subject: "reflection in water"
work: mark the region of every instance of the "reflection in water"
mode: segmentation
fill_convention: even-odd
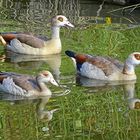
[[[46,105],[49,101],[51,97],[52,96],[46,96],[48,97],[41,98],[37,106],[37,114],[39,119],[43,121],[48,121],[52,120],[53,116],[53,113],[58,110],[58,108],[50,110],[46,110],[45,107]]]
[[[117,87],[115,88],[119,88],[123,87],[124,91],[124,93],[125,93],[129,108],[132,109],[140,109],[140,99],[135,97],[135,85],[136,81],[135,80],[129,81],[105,81],[93,79],[85,78],[87,77],[77,76],[76,79],[76,83],[79,85],[86,87],[95,87],[92,89],[88,89],[87,93],[91,93],[107,89],[107,90]]]
[[[21,104],[26,100],[14,99],[21,103],[19,105],[12,106],[6,103],[5,101],[0,103],[1,106],[0,111],[0,128],[1,139],[42,139],[114,139],[139,139],[139,113],[135,113],[134,111],[129,111],[130,115],[127,117],[123,116],[126,109],[126,105],[122,99],[123,97],[123,93],[120,87],[116,86],[118,90],[102,91],[97,92],[97,94],[83,94],[86,87],[75,86],[73,81],[75,81],[73,77],[67,77],[66,75],[70,72],[64,69],[65,76],[61,76],[61,83],[67,84],[67,86],[72,85],[72,94],[69,94],[69,96],[59,97],[54,99],[52,98],[46,99],[46,106],[44,103],[44,111],[50,111],[58,107],[59,111],[54,112],[53,120],[51,120],[49,126],[44,123],[45,119],[43,119],[43,124],[42,121],[38,121],[38,118],[43,118],[40,113],[38,109],[41,98],[36,107],[35,100],[30,100],[32,104]],[[42,2],[37,3],[33,0],[25,0],[13,2],[13,0],[1,0],[0,4],[3,4],[0,12],[2,15],[0,18],[9,19],[9,17],[17,19],[23,23],[22,30],[31,31],[36,31],[42,34],[46,34],[46,28],[49,17],[50,17],[59,13],[63,13],[73,21],[81,24],[85,21],[92,23],[96,22],[94,21],[98,8],[99,10],[99,5],[92,4],[88,1],[85,3],[81,4],[76,0],[69,1],[55,0],[45,0],[35,0]],[[28,62],[22,61],[16,61],[21,58],[16,59],[8,57],[10,58],[5,60],[12,62],[19,67],[33,69],[39,68],[42,64],[47,62],[46,60],[36,61],[35,59]],[[10,22],[11,26],[6,21],[3,27],[5,27],[4,30],[19,30],[18,27],[22,24],[16,25]],[[101,12],[100,16],[106,16],[106,10],[114,9],[111,4],[111,7],[107,7],[107,5],[103,5],[103,9]],[[80,85],[85,85],[91,87],[93,81],[80,80]],[[106,83],[97,83],[96,86],[101,85],[100,87],[104,90],[105,86],[109,89]],[[123,22],[123,20],[118,21],[118,17],[119,19],[121,14],[117,17],[111,21]],[[99,18],[97,23],[101,22],[105,18]],[[49,128],[49,134],[45,131]],[[131,99],[134,98],[134,94],[132,94]],[[119,107],[123,110],[118,111]],[[116,12],[113,14],[118,15]],[[40,129],[42,128],[43,132]]]
[[[51,94],[50,96],[46,96],[39,98],[27,98],[29,99],[19,96],[14,96],[7,94],[4,95],[4,94],[1,96],[2,100],[7,100],[11,102],[11,105],[21,104],[24,103],[28,103],[32,104],[38,102],[36,106],[36,111],[38,119],[44,122],[44,121],[47,122],[51,121],[53,117],[53,113],[57,111],[59,109],[57,108],[49,110],[51,109],[46,109],[47,104],[51,98]]]
[[[27,97],[12,95],[13,94],[0,93],[0,100],[5,101],[10,101],[11,103],[11,105],[23,103],[29,103],[31,104],[35,102],[38,102],[36,108],[36,112],[39,119],[40,121],[41,119],[44,123],[44,121],[47,122],[45,121],[50,122],[48,121],[52,120],[53,116],[53,113],[59,110],[58,108],[53,109],[49,110],[51,109],[46,109],[46,106],[49,101],[52,97],[52,95],[40,97]],[[58,94],[58,90],[56,95],[56,92],[53,92],[53,98],[55,98],[56,100],[56,98],[61,96],[65,96],[70,93],[70,90],[69,90],[65,88],[65,89],[63,88],[60,92],[60,89]]]
[[[0,62],[4,62],[6,57],[5,55],[0,55]]]
[[[71,139],[70,136],[74,139],[80,138],[81,140],[84,136],[84,139],[106,139],[111,138],[115,135],[115,139],[125,139],[126,137],[131,138],[130,135],[131,133],[134,138],[137,138],[138,131],[139,125],[138,121],[139,114],[132,111],[128,111],[124,102],[122,90],[118,89],[117,91],[104,92],[95,94],[82,94],[84,93],[83,89],[87,88],[85,87],[73,86],[73,93],[67,96],[57,97],[48,97],[45,99],[33,100],[29,104],[18,100],[14,105],[9,105],[5,102],[1,102],[1,111],[0,111],[2,119],[2,123],[4,124],[4,128],[0,129],[1,134],[4,135],[7,139],[12,137],[16,138],[33,139]],[[49,118],[47,112],[45,117],[44,113],[55,109],[59,109],[53,113],[53,118],[50,116],[52,120],[48,122]],[[123,114],[127,112],[127,117]],[[135,131],[130,131],[133,129]]]
[[[31,0],[22,1],[4,0],[0,0],[2,1],[0,6],[1,12],[2,17],[4,18],[17,19],[22,22],[27,23],[27,24],[22,25],[26,27],[26,31],[29,30],[33,30],[33,26],[37,26],[41,24],[42,25],[35,29],[38,31],[41,29],[44,29],[48,23],[48,19],[53,16],[58,14],[62,14],[69,18],[71,20],[69,21],[80,23],[80,24],[86,21],[89,23],[105,23],[106,17],[112,17],[112,22],[127,23],[131,24],[132,23],[136,23],[140,22],[138,6],[131,7],[129,8],[123,9],[123,7],[118,5],[113,5],[106,3],[101,3],[104,1],[97,1],[89,0],[88,2],[85,0],[70,0],[72,1],[66,0],[61,0],[57,1],[51,0],[35,0],[37,1]],[[117,11],[112,11],[115,9]],[[101,7],[102,4],[102,9]],[[100,15],[99,13],[100,10]]]
[[[132,82],[125,85],[124,86],[124,91],[126,95],[126,98],[128,102],[128,105],[130,109],[134,109],[139,110],[140,108],[140,99],[136,97],[135,96],[135,85],[136,81],[132,81]]]
[[[4,132],[7,132],[6,136],[9,137],[9,132],[13,131],[13,129],[16,129],[16,133],[15,131],[13,132],[15,133],[11,135],[15,135],[15,134],[21,136],[18,132],[24,132],[24,126],[26,129],[26,133],[27,135],[28,128],[30,134],[34,132],[37,133],[46,132],[49,134],[52,132],[48,130],[52,129],[51,128],[52,122],[51,123],[49,122],[53,119],[55,112],[59,111],[58,112],[59,114],[60,107],[56,103],[58,95],[53,96],[51,95],[38,98],[34,97],[30,97],[28,98],[20,96],[16,96],[8,94],[1,93],[0,95],[0,99],[5,102],[7,107],[8,105],[8,108],[12,108],[8,112],[7,108],[6,106],[7,114],[4,108],[3,112],[2,110],[0,113],[4,113],[5,118],[8,117],[7,113],[12,112],[10,113],[10,117],[9,119],[4,121],[5,122],[9,122],[11,127],[10,127],[7,125],[5,125],[6,131]],[[67,90],[63,91],[60,91],[59,96],[67,95],[66,94]],[[31,135],[32,138],[36,137],[36,134],[35,136]],[[15,124],[12,122],[16,122],[16,125],[12,125]],[[23,134],[25,139],[26,135],[25,134]],[[0,118],[0,125],[1,123],[1,116]],[[38,129],[33,130],[33,128],[37,128]],[[37,131],[41,128],[41,132],[39,131]],[[10,105],[9,103],[7,104],[6,102],[10,102]],[[54,95],[55,92],[51,93]],[[18,128],[16,127],[17,125],[18,127]],[[53,98],[52,100],[50,99]],[[15,112],[14,110],[15,107]],[[50,103],[51,101],[51,105]],[[24,122],[23,120],[24,118]],[[22,127],[21,125],[22,123]],[[0,132],[1,134],[1,130]]]
[[[81,76],[77,75],[76,79],[76,83],[79,85],[81,85],[85,87],[99,87],[114,86],[123,85],[131,83],[131,81],[107,81],[103,80],[91,79]]]
[[[64,0],[55,1],[53,0],[35,0],[37,1],[32,0],[20,1],[6,0],[2,0],[0,7],[0,8],[2,12],[0,12],[3,18],[7,18],[5,19],[11,18],[19,21],[25,23],[23,26],[25,26],[26,31],[28,30],[32,31],[34,30],[33,27],[37,25],[37,27],[35,30],[40,32],[42,30],[40,30],[41,28],[44,33],[44,27],[45,29],[48,23],[49,19],[49,18],[55,15],[62,14],[69,18],[71,22],[72,20],[72,23],[74,19],[78,17],[79,13],[79,5],[78,0],[70,0],[72,1]],[[28,27],[27,25],[28,23]],[[40,25],[41,23],[41,27]]]
[[[44,64],[48,64],[48,65],[51,69],[56,80],[59,81],[60,70],[61,62],[61,54],[51,55],[45,56],[41,56],[27,55],[23,55],[11,52],[8,52],[6,55],[5,61],[7,62],[14,63],[17,68],[19,67],[25,69],[35,70],[36,69],[40,69],[40,67]]]

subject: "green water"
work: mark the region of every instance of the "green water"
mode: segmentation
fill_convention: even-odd
[[[67,29],[65,28],[61,29],[61,37],[63,49],[61,55],[55,55],[38,58],[30,56],[13,54],[8,54],[6,59],[1,60],[0,65],[0,71],[10,71],[35,75],[39,71],[47,69],[50,70],[63,88],[62,89],[51,86],[52,96],[41,99],[24,99],[20,97],[14,97],[1,93],[0,99],[0,139],[5,140],[47,140],[45,139],[54,140],[107,140],[136,140],[140,139],[140,104],[140,93],[140,67],[135,68],[138,79],[135,81],[124,83],[114,83],[108,84],[82,78],[76,77],[76,72],[72,63],[72,62],[64,53],[67,49],[79,52],[92,54],[109,56],[117,58],[123,62],[127,56],[134,51],[140,51],[140,27],[132,25],[111,23],[113,24],[95,24],[83,23],[79,24],[79,15],[74,17],[70,14],[70,18],[75,25],[75,29]],[[34,18],[29,21],[13,19],[8,15],[5,19],[3,16],[0,23],[0,32],[21,31],[30,31],[39,34],[50,35],[50,30],[49,25],[46,25],[44,20],[41,27],[39,22],[34,22]],[[48,112],[54,109],[57,109],[52,116],[48,116]],[[10,14],[7,8],[1,7],[5,14]],[[4,48],[0,45],[0,54],[5,54]],[[135,102],[135,108],[132,106]],[[66,92],[67,90],[71,92]]]

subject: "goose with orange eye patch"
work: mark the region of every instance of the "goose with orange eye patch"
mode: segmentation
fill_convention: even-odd
[[[42,71],[36,76],[34,76],[22,74],[10,72],[0,72],[0,91],[11,94],[16,95],[22,96],[24,97],[41,96],[47,96],[52,94],[50,90],[47,86],[46,84],[50,82],[52,84],[56,86],[59,86],[57,82],[55,80],[51,72],[47,71]]]
[[[127,63],[128,62],[135,66],[135,65],[139,65],[140,63],[140,53],[139,52],[135,52],[131,54],[130,54],[127,59]],[[126,62],[125,61],[125,63],[126,63]]]
[[[44,38],[46,37],[41,37],[34,35],[31,33],[14,32],[6,33],[1,33],[0,36],[0,44],[1,44],[6,47],[5,48],[6,50],[21,54],[36,55],[41,56],[45,55],[56,54],[61,53],[62,49],[62,45],[60,37],[60,28],[64,26],[73,27],[74,27],[74,25],[70,23],[68,19],[65,16],[61,15],[57,15],[51,19],[51,38],[49,39]]]
[[[69,27],[74,27],[74,25],[70,23],[68,19],[64,16],[63,15],[59,15],[55,17],[52,19],[52,24],[58,27],[68,26]]]
[[[84,54],[76,53],[68,50],[64,53],[70,57],[74,60],[74,65],[76,66],[77,72],[79,75],[92,79],[104,80],[109,81],[117,81],[115,80],[121,81],[132,80],[136,80],[137,77],[135,73],[135,66],[140,64],[140,52],[135,52],[129,55],[125,62],[123,63],[116,59],[108,57],[98,56],[91,55],[87,54]]]
[[[40,78],[41,80],[42,81],[48,83],[49,82],[54,85],[56,86],[60,86],[58,84],[53,77],[53,75],[48,71],[42,71],[39,75],[37,80],[39,81]]]

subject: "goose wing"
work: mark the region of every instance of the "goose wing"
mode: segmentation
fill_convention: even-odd
[[[27,92],[31,90],[40,90],[36,81],[35,77],[27,75],[14,73],[10,72],[0,72],[0,82],[2,86],[4,84],[8,89],[9,87],[9,82],[11,86],[10,88],[13,88],[20,89],[20,91],[24,90],[22,91]]]
[[[102,71],[106,76],[110,75],[114,72],[118,70],[120,66],[118,65],[119,63],[119,61],[110,58],[110,59],[106,57],[98,56],[90,55],[86,54],[82,54],[76,53],[72,51],[67,50],[66,52],[65,50],[66,55],[68,55],[70,57],[75,59],[76,63],[76,65],[79,72],[82,67],[82,65],[86,63],[85,68],[85,70],[88,65],[89,67],[89,63],[91,67],[97,68],[97,70]]]
[[[125,64],[120,61],[116,59],[109,57],[105,57],[105,58],[115,65],[118,69],[123,70],[124,65]]]
[[[18,39],[20,42],[35,48],[39,48],[44,47],[44,41],[47,40],[46,38],[40,35],[41,36],[34,36],[33,34],[25,33],[1,33],[1,35],[4,39],[4,40],[10,44],[10,41],[14,39]]]
[[[80,70],[80,67],[81,69],[83,63],[88,62],[86,63],[92,64],[92,66],[96,67],[102,71],[103,71],[106,76],[108,76],[112,74],[113,73],[118,70],[118,67],[116,66],[117,64],[117,60],[116,62],[110,59],[110,60],[104,57],[100,56],[95,56],[84,54],[77,54],[75,57],[77,65],[78,70]]]
[[[104,57],[98,56],[87,56],[86,62],[87,62],[93,65],[103,71],[106,76],[108,76],[112,74],[113,73],[118,70],[117,66],[112,62]]]

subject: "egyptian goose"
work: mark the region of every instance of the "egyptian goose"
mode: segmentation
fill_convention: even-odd
[[[71,57],[74,62],[77,69],[77,71],[79,74],[88,78],[103,80],[111,81],[122,80],[134,80],[136,79],[135,70],[135,66],[139,64],[140,64],[140,52],[135,52],[129,55],[124,64],[117,60],[109,57],[95,56],[84,54],[79,54],[71,51],[67,51],[64,53],[70,57]]]
[[[51,39],[47,40],[47,41],[38,37],[31,35],[33,34],[19,33],[1,33],[0,37],[0,41],[2,45],[6,47],[7,50],[22,54],[39,55],[43,55],[56,54],[60,53],[62,48],[61,47],[61,42],[59,34],[60,30],[60,27],[65,26],[73,27],[75,26],[71,24],[65,16],[61,15],[56,15],[58,16],[53,17],[51,21],[52,32]]]
[[[50,90],[46,85],[46,83],[50,82],[52,84],[56,86],[58,86],[57,82],[54,79],[52,74],[48,71],[41,71],[36,77],[28,75],[21,74],[9,72],[0,72],[0,91],[11,94],[16,95],[24,96],[24,97],[41,96],[51,95],[51,91]]]

